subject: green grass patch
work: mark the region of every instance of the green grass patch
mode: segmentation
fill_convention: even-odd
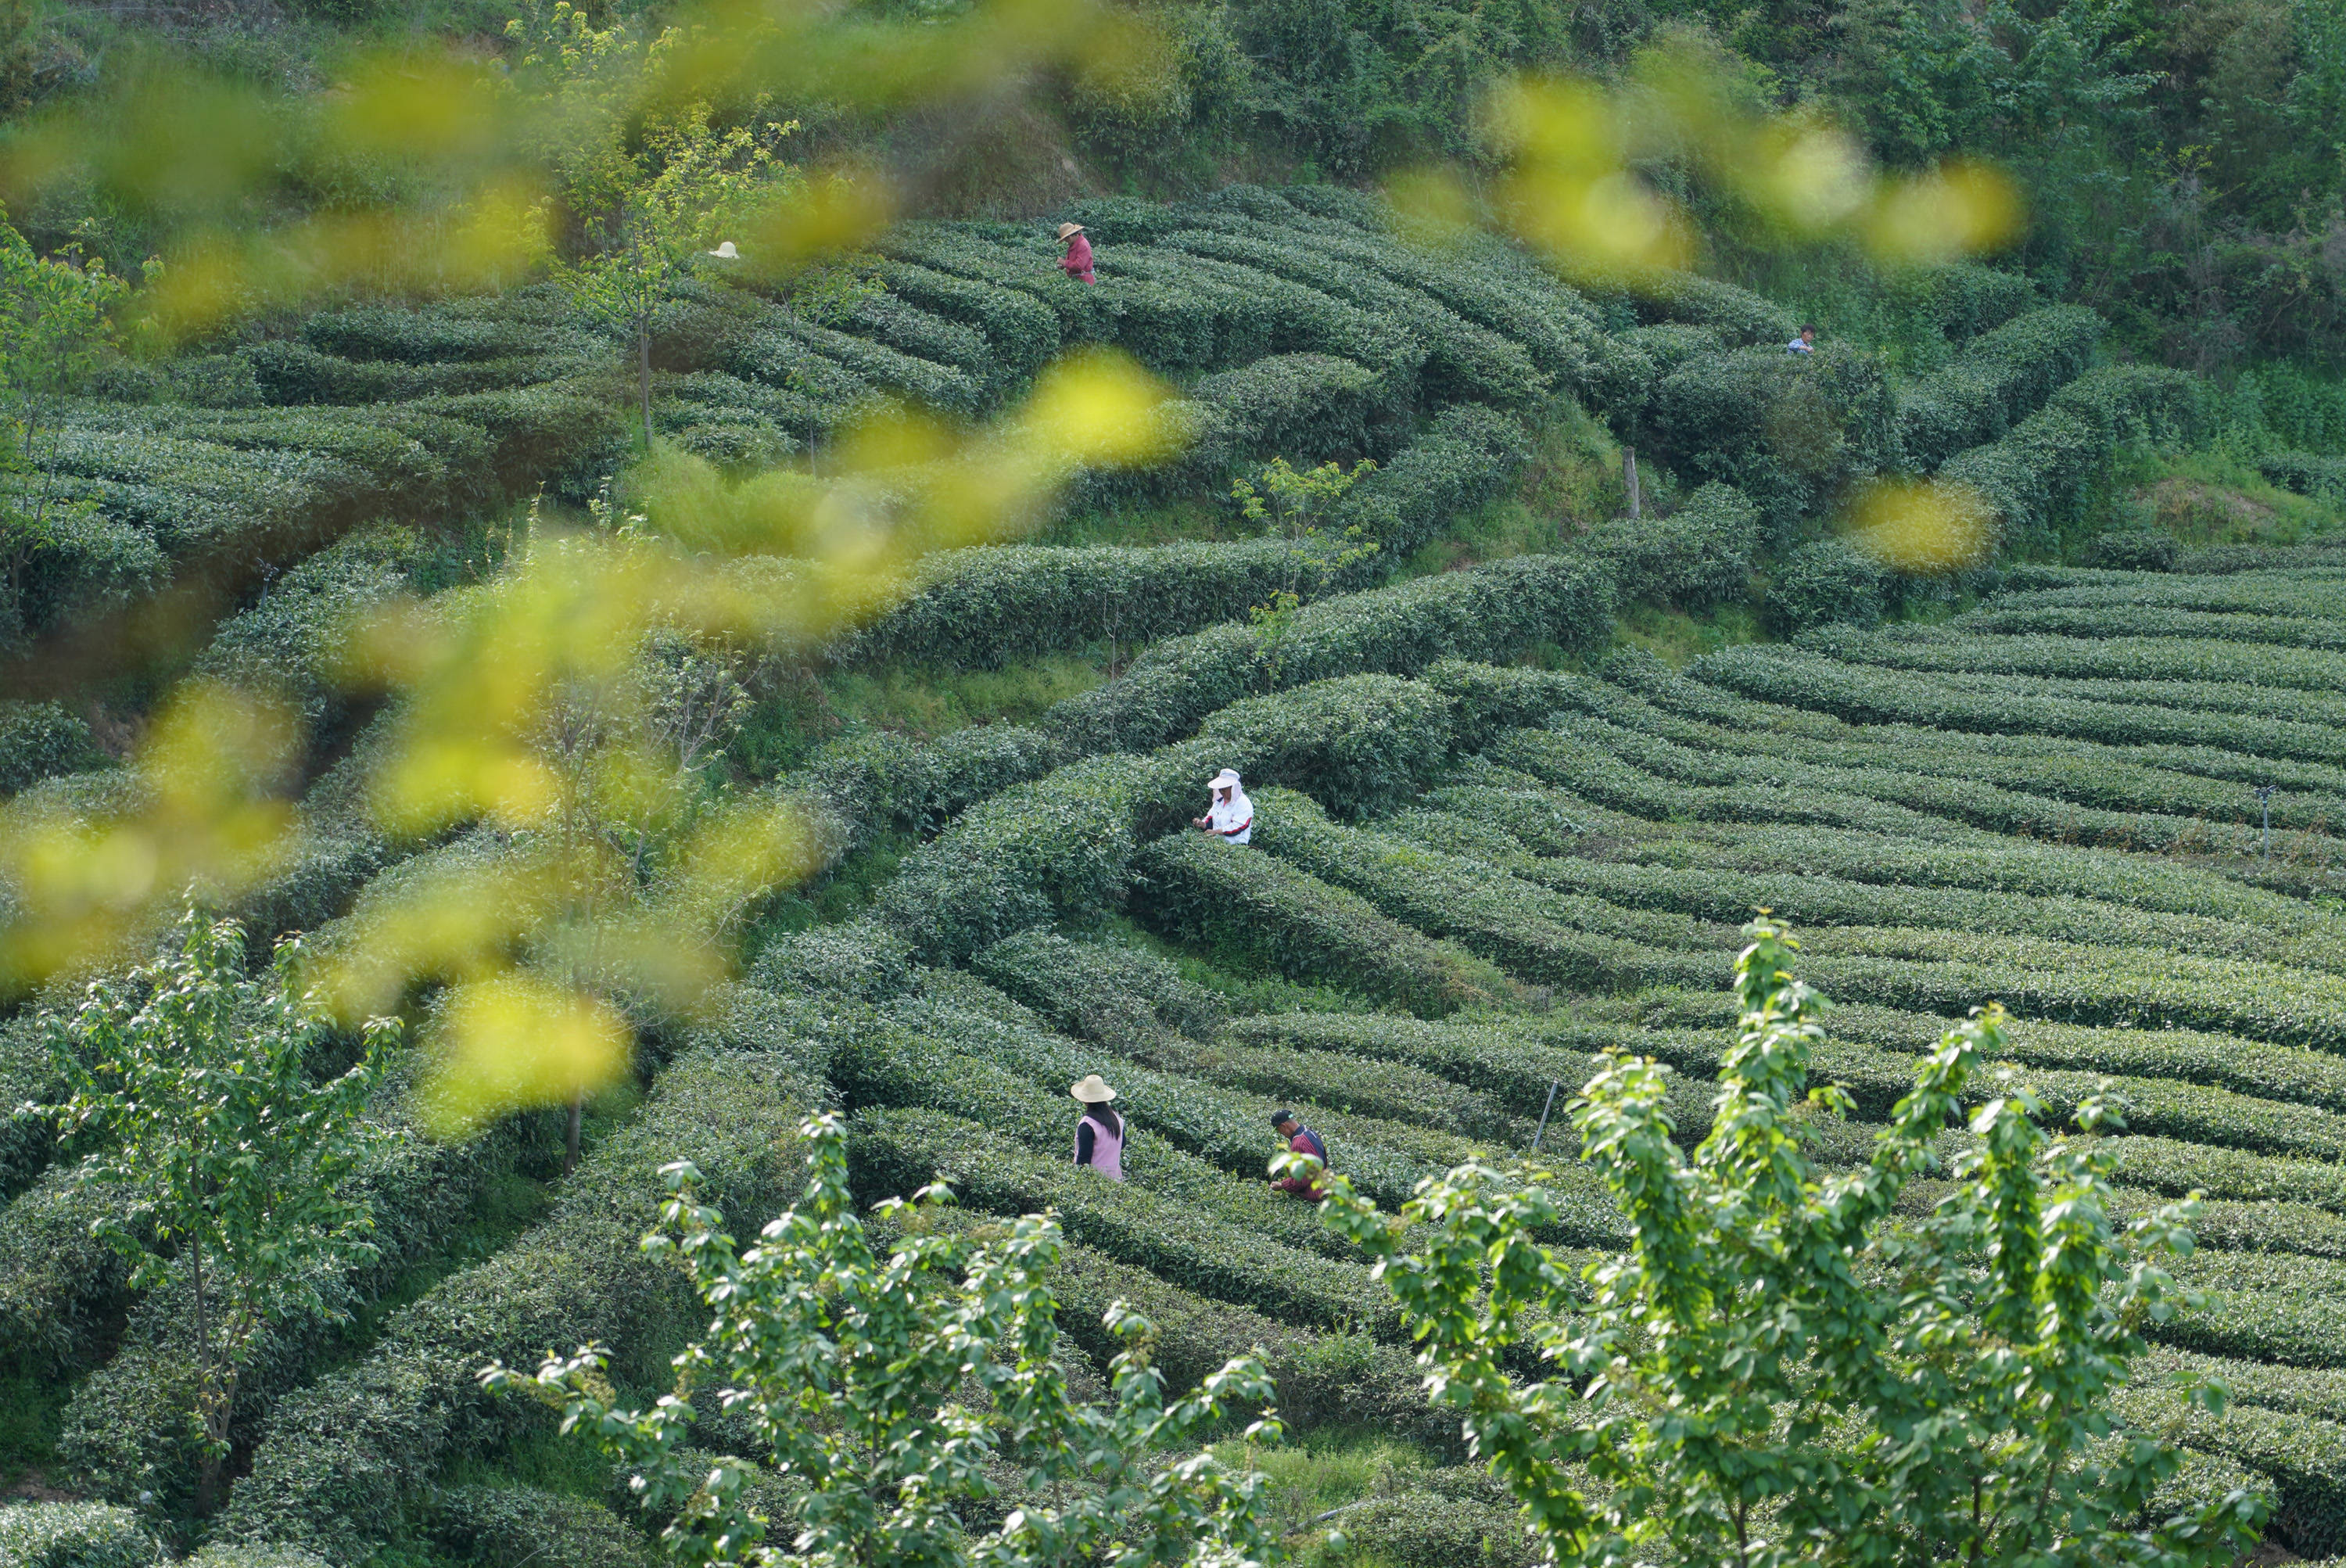
[[[1101,685],[1110,675],[1105,648],[1051,655],[988,670],[894,664],[821,674],[780,666],[766,673],[756,689],[755,705],[727,749],[734,772],[743,780],[764,781],[789,772],[825,741],[867,728],[897,731],[923,740],[982,723],[1032,724],[1055,704]]]
[[[1624,606],[1617,619],[1617,640],[1652,654],[1674,669],[1682,669],[1698,658],[1732,646],[1765,640],[1765,635],[1754,603],[1732,602],[1698,613],[1667,609],[1643,602]]]
[[[2193,545],[2287,545],[2346,526],[2346,514],[2336,504],[2287,491],[2270,483],[2247,460],[2213,447],[2180,453],[2139,453],[2121,458],[2114,477],[2113,523],[2165,531]]]
[[[1142,546],[1193,540],[1219,541],[1250,537],[1255,532],[1224,496],[1192,496],[1151,504],[1101,510],[1088,510],[1057,517],[1044,524],[1027,542],[1046,545],[1101,545]]]
[[[1241,1438],[1216,1444],[1217,1457],[1233,1467],[1251,1461],[1269,1480],[1265,1521],[1282,1534],[1298,1568],[1383,1568],[1384,1558],[1329,1541],[1330,1532],[1341,1532],[1343,1514],[1321,1521],[1320,1516],[1366,1500],[1406,1493],[1439,1467],[1437,1459],[1413,1445],[1371,1429],[1322,1428],[1276,1447],[1249,1444]]]

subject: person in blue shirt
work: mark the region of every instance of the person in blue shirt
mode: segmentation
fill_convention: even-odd
[[[1800,355],[1812,354],[1817,330],[1814,325],[1804,323],[1800,328],[1798,335],[1787,344],[1788,352]]]

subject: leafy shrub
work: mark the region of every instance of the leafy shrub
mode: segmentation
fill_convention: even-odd
[[[338,1561],[359,1560],[398,1528],[404,1502],[428,1485],[447,1453],[507,1440],[527,1428],[528,1412],[483,1395],[474,1374],[485,1360],[540,1355],[547,1346],[600,1339],[620,1350],[625,1376],[664,1381],[666,1348],[692,1323],[693,1308],[671,1275],[643,1258],[633,1245],[662,1193],[657,1167],[682,1154],[693,1158],[743,1216],[772,1213],[793,1183],[792,1155],[772,1135],[821,1098],[802,1044],[780,1027],[744,1017],[748,1033],[728,1023],[715,1041],[668,1067],[643,1115],[588,1153],[547,1222],[488,1261],[449,1276],[388,1319],[376,1344],[361,1359],[279,1401],[248,1476],[236,1486],[219,1525],[223,1540],[289,1542]]]
[[[2301,452],[2287,451],[2267,454],[2258,459],[2256,466],[2265,479],[2279,487],[2302,494],[2324,497],[2346,496],[2346,457],[2325,456]]]
[[[1599,300],[1624,300],[1643,321],[1688,323],[1715,329],[1737,346],[1774,345],[1779,351],[1796,333],[1798,321],[1785,308],[1749,290],[1692,272],[1650,271],[1640,275],[1632,291],[1599,293]]]
[[[1698,474],[1740,488],[1758,504],[1777,539],[1802,514],[1814,510],[1849,479],[1893,469],[1898,453],[1892,399],[1881,364],[1872,355],[1841,345],[1826,344],[1806,357],[1764,347],[1691,359],[1662,380],[1653,400],[1651,423],[1667,450]]]
[[[160,1547],[128,1509],[98,1503],[25,1502],[0,1506],[0,1557],[15,1568],[150,1568],[163,1558]]]
[[[86,721],[54,702],[15,701],[0,702],[0,795],[12,794],[39,780],[58,774],[108,767],[111,759],[98,748]]]
[[[1612,565],[1621,593],[1695,610],[1744,596],[1760,532],[1759,511],[1746,496],[1726,485],[1711,483],[1696,491],[1678,511],[1666,517],[1649,514],[1636,521],[1616,519],[1591,532],[1585,547]]]
[[[1198,444],[1180,464],[1183,470],[1218,475],[1237,463],[1281,453],[1311,460],[1369,448],[1369,419],[1382,400],[1375,373],[1351,361],[1315,352],[1270,355],[1199,381],[1190,393],[1208,413]]]
[[[1960,449],[1994,440],[2083,371],[2107,324],[2097,314],[2082,307],[2055,306],[2034,311],[1971,340],[1949,363],[1913,384],[1898,399],[1898,430],[1906,463],[1922,471],[1933,470]]]
[[[1839,539],[1810,541],[1793,551],[1772,575],[1765,606],[1770,622],[1789,635],[1831,623],[1851,623],[1863,627],[1878,625],[1882,617],[1886,574],[1875,559]]]
[[[1611,633],[1611,575],[1596,565],[1570,557],[1529,555],[1413,580],[1387,588],[1325,599],[1305,606],[1288,625],[1273,655],[1254,627],[1223,626],[1157,645],[1116,681],[1054,707],[1043,722],[1072,746],[1096,749],[1157,746],[1191,729],[1212,712],[1271,682],[1329,678],[1362,671],[1413,675],[1446,657],[1499,658],[1545,641],[1578,652],[1598,645]]]
[[[2181,552],[2180,542],[2169,534],[2149,530],[2130,530],[2099,534],[2091,543],[2086,553],[2090,565],[2116,570],[2168,572],[2175,569]]]
[[[301,1549],[263,1544],[256,1545],[219,1543],[206,1546],[184,1561],[188,1568],[332,1568],[325,1560]]]
[[[575,1496],[526,1486],[464,1486],[440,1491],[434,1497],[427,1531],[436,1545],[455,1561],[495,1568],[537,1556],[578,1568],[651,1568],[659,1559],[639,1532],[603,1506]]]
[[[1200,730],[1199,748],[1209,754],[1245,758],[1244,773],[1305,790],[1342,816],[1370,816],[1392,809],[1422,787],[1447,757],[1450,746],[1449,697],[1428,687],[1379,673],[1328,679],[1232,705],[1211,717]]]
[[[853,848],[889,830],[927,835],[973,803],[1012,785],[1042,776],[1059,759],[1057,744],[1037,731],[1009,725],[972,726],[925,743],[880,730],[826,743],[788,783],[823,804],[843,830],[842,848]]]

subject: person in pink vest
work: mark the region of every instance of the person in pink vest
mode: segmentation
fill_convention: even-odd
[[[1068,221],[1058,226],[1057,238],[1067,249],[1060,265],[1071,280],[1089,285],[1095,282],[1093,256],[1091,248],[1082,226]]]
[[[1282,1108],[1272,1113],[1271,1121],[1278,1136],[1286,1140],[1289,1151],[1319,1160],[1321,1168],[1307,1177],[1300,1175],[1279,1178],[1270,1184],[1273,1189],[1317,1202],[1328,1195],[1322,1183],[1330,1161],[1326,1145],[1317,1133],[1301,1123],[1293,1111]]]
[[[1096,1170],[1114,1181],[1122,1182],[1121,1154],[1125,1140],[1125,1125],[1119,1114],[1107,1104],[1117,1097],[1117,1092],[1095,1073],[1071,1085],[1069,1094],[1086,1107],[1077,1127],[1073,1163]]]

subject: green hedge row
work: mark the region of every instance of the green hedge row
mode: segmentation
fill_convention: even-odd
[[[1580,651],[1600,644],[1611,630],[1612,588],[1607,574],[1571,556],[1525,556],[1411,580],[1390,587],[1324,599],[1304,606],[1272,643],[1252,626],[1224,626],[1159,644],[1142,656],[1119,679],[1055,707],[1043,722],[1072,747],[1086,750],[1151,748],[1193,731],[1209,715],[1264,687],[1345,676],[1362,670],[1412,676],[1445,659],[1500,657],[1545,642]]]
[[[1284,539],[1265,538],[1226,543],[1185,543],[1147,547],[990,545],[933,555],[920,565],[909,596],[827,652],[839,665],[896,658],[993,667],[1006,660],[1103,640],[1131,647],[1244,616],[1250,606],[1265,604],[1299,572],[1295,548]],[[1300,574],[1314,588],[1321,573],[1305,566]]]
[[[1593,686],[1574,689],[1578,704],[1626,728],[1727,756],[1745,756],[1762,768],[1877,769],[1970,782],[2009,796],[2003,808],[1984,806],[1984,826],[2035,820],[2025,802],[2053,799],[2138,816],[2144,834],[2156,841],[2206,842],[2253,848],[2243,832],[2256,785],[2274,785],[2273,822],[2319,832],[2346,808],[2346,769],[2329,763],[2280,760],[2190,743],[2096,741],[2063,735],[1895,723],[1868,726],[1785,704],[1747,698],[1673,677],[1632,681],[1647,699],[1623,698]],[[1908,677],[1959,701],[1982,691],[1997,700],[2013,699],[2031,684],[2010,677],[1953,677],[1943,683]],[[2099,822],[2093,832],[2116,828],[2118,842],[2132,841],[2121,820]],[[1617,660],[1608,671],[1618,681],[1626,661]],[[1893,681],[1898,672],[1871,672]]]
[[[2299,1103],[2334,1113],[2346,1112],[2346,1060],[2327,1052],[2199,1031],[2085,1025],[2034,1020],[2007,1037],[2007,1051],[2015,1061],[2031,1066],[2088,1074],[2113,1074],[2220,1087],[2260,1100]],[[1933,1050],[1948,1023],[1945,1016],[1885,1006],[1851,993],[1837,998],[1831,1024],[1834,1035],[1910,1054]],[[1652,1023],[1723,1030],[1735,1025],[1728,999],[1707,992],[1650,997],[1646,1015]]]
[[[985,546],[941,554],[923,564],[911,596],[830,652],[837,663],[891,657],[993,666],[1010,655],[1082,646],[1098,639],[1134,645],[1242,616],[1296,575],[1291,545],[1266,538],[1235,543],[1129,547]],[[1523,432],[1516,422],[1485,409],[1454,409],[1348,496],[1336,524],[1357,528],[1382,545],[1353,575],[1382,575],[1454,515],[1494,495],[1524,461]],[[1256,383],[1252,368],[1218,383],[1234,398]],[[1227,411],[1209,410],[1208,425],[1232,440]],[[1305,571],[1307,594],[1326,591],[1325,572]],[[1284,361],[1260,366],[1263,379],[1294,367]]]
[[[2295,493],[2331,500],[2346,498],[2346,457],[2328,456],[2296,451],[2270,453],[2258,459],[2256,466],[2264,478],[2275,485]]]
[[[1331,984],[1427,1016],[1440,1016],[1471,1003],[1494,1001],[1506,993],[1504,982],[1482,962],[1382,915],[1365,900],[1328,884],[1277,858],[1221,844],[1195,834],[1178,834],[1149,845],[1136,860],[1133,910],[1137,918],[1163,934],[1192,943],[1241,972],[1278,973],[1308,983]]]
[[[123,1499],[149,1492],[165,1511],[183,1516],[192,1504],[201,1458],[188,1422],[194,1398],[193,1288],[177,1278],[132,1307],[114,1355],[76,1386],[65,1409],[57,1451],[101,1495]],[[511,1166],[521,1145],[547,1130],[543,1117],[505,1123],[489,1136],[461,1143],[432,1140],[396,1110],[385,1117],[396,1140],[376,1152],[352,1180],[372,1217],[373,1258],[321,1283],[329,1311],[354,1313],[413,1271],[444,1255],[469,1220],[474,1203],[494,1178]],[[240,1383],[232,1441],[248,1448],[262,1429],[275,1400],[310,1378],[342,1349],[343,1326],[326,1314],[306,1314],[274,1324],[261,1338]]]
[[[2042,682],[2023,677],[1967,677],[1962,685],[1873,667],[1847,665],[1804,649],[1747,645],[1704,657],[1689,671],[1698,678],[1741,695],[1790,707],[1827,711],[1859,723],[1905,723],[1956,731],[2040,733],[2125,746],[2149,743],[2202,747],[2260,757],[2335,763],[2346,762],[2346,738],[2331,727],[2268,714],[2232,714],[2041,695]]]
[[[1536,369],[1565,389],[1580,386],[1597,329],[1589,303],[1511,246],[1473,236],[1447,256],[1393,235],[1392,213],[1372,199],[1332,186],[1298,187],[1274,191],[1239,186],[1220,188],[1190,206],[1164,207],[1114,199],[1079,203],[1071,211],[1111,243],[1154,243],[1200,229],[1328,258],[1417,292],[1527,352]]]
[[[1416,783],[1403,767],[1436,768],[1447,756],[1447,705],[1438,693],[1388,676],[1365,675],[1314,683],[1234,707],[1222,716],[1215,734],[1149,754],[1094,757],[977,803],[934,840],[906,857],[897,879],[880,892],[875,911],[925,955],[960,959],[1005,936],[1058,918],[1092,919],[1122,903],[1132,851],[1139,842],[1197,814],[1209,779],[1225,765],[1266,782],[1304,782],[1345,810],[1373,810]]]
[[[970,965],[975,972],[1064,1033],[1131,1054],[1159,1045],[1169,1033],[1209,1038],[1223,1023],[1223,1004],[1216,994],[1187,980],[1173,964],[1153,954],[1111,942],[1075,941],[1043,927],[1005,938],[974,955]]]
[[[928,836],[972,804],[1013,785],[1043,776],[1061,759],[1061,748],[1050,737],[1021,726],[988,724],[966,727],[928,741],[915,741],[895,732],[875,730],[825,743],[780,787],[799,795],[827,816],[842,853],[889,830]]]
[[[574,1568],[653,1568],[664,1559],[640,1529],[605,1506],[584,1498],[532,1486],[503,1484],[452,1487],[435,1492],[424,1532],[441,1553],[456,1562],[494,1568],[536,1559]]]
[[[2346,1149],[2346,1119],[2334,1111],[2165,1078],[2125,1076],[2097,1063],[2068,1071],[2025,1065],[2029,1053],[2015,1049],[2016,1079],[2037,1093],[2051,1121],[2066,1125],[2078,1105],[2097,1094],[2123,1105],[2128,1134],[2107,1140],[2125,1158],[2124,1179],[2174,1196],[2200,1186],[2216,1198],[2297,1202],[2346,1215],[2346,1181],[2334,1163]],[[1829,1017],[1830,1038],[1814,1052],[1811,1080],[1838,1082],[1848,1087],[1862,1114],[1879,1120],[1913,1086],[1919,1054],[1843,1038],[1843,1008],[1836,1005]],[[1647,1029],[1623,1033],[1618,1043],[1702,1079],[1712,1077],[1733,1036],[1726,1030]],[[1993,1078],[1984,1078],[1974,1093],[1983,1098],[2000,1092]],[[2032,1022],[2012,1033],[2034,1036],[2043,1026]],[[1943,1033],[1947,1019],[1930,1019]]]
[[[2182,372],[2139,366],[2116,366],[2089,372],[2066,387],[2043,408],[1993,443],[1974,446],[1948,457],[1937,471],[1941,481],[1964,484],[1983,496],[1996,550],[2001,555],[2049,554],[2057,548],[2062,533],[2080,522],[2080,508],[2108,455],[2122,443],[2145,439],[2172,440],[2186,437],[2198,427],[2199,382]]]
[[[1872,634],[1832,627],[1804,636],[1800,645],[1842,661],[1939,673],[2129,679],[2136,681],[2233,682],[2254,687],[2281,687],[2320,692],[2346,689],[2346,659],[2331,651],[2204,638],[2148,636],[2096,637],[2037,635],[2004,636],[1976,633],[1959,621],[1948,626],[1898,627]]]
[[[2147,608],[2175,608],[2254,615],[2334,616],[2346,609],[2346,583],[2335,573],[2285,570],[2206,576],[2071,574],[2058,583],[2040,587],[2021,587],[1998,600],[1995,608],[2064,606],[2140,606]]]
[[[161,1547],[129,1509],[95,1502],[29,1502],[0,1505],[0,1559],[15,1568],[149,1568],[165,1558]]]
[[[1013,1215],[1055,1209],[1066,1236],[1086,1246],[1200,1295],[1253,1308],[1296,1326],[1339,1331],[1361,1325],[1389,1343],[1403,1342],[1396,1307],[1365,1265],[1303,1252],[1130,1184],[1110,1183],[1067,1162],[1036,1156],[971,1121],[923,1109],[859,1111],[851,1121],[851,1156],[859,1196],[866,1200],[910,1193],[935,1179],[946,1181],[961,1203],[983,1214]]]
[[[1103,1366],[1121,1349],[1101,1327],[1109,1304],[1120,1300],[1147,1318],[1158,1332],[1152,1360],[1173,1390],[1191,1389],[1236,1356],[1260,1349],[1275,1384],[1279,1414],[1292,1430],[1363,1425],[1455,1453],[1462,1442],[1457,1419],[1428,1403],[1411,1354],[1360,1332],[1321,1334],[1252,1308],[1211,1299],[1078,1242],[1067,1243],[1052,1281],[1059,1298],[1061,1332]]]
[[[13,795],[43,779],[61,774],[105,769],[112,760],[99,748],[87,722],[57,702],[0,700],[0,797]]]
[[[1236,1018],[1226,1028],[1228,1039],[1252,1046],[1266,1056],[1288,1050],[1311,1058],[1337,1057],[1357,1062],[1410,1064],[1482,1093],[1534,1126],[1543,1111],[1550,1113],[1549,1137],[1561,1141],[1543,1145],[1569,1151],[1571,1135],[1562,1109],[1602,1065],[1597,1056],[1544,1033],[1526,1021],[1504,1016],[1428,1021],[1376,1013],[1287,1013]],[[1667,1109],[1681,1133],[1708,1129],[1711,1087],[1682,1074],[1672,1081]],[[1558,1092],[1552,1105],[1547,1096],[1552,1086]]]
[[[424,543],[412,529],[380,526],[360,529],[332,543],[274,579],[255,603],[223,624],[195,664],[198,672],[251,690],[276,692],[297,708],[307,728],[314,734],[342,708],[339,665],[343,642],[368,613],[384,606],[409,588],[412,573],[423,558]]]
[[[2096,948],[2029,938],[1950,932],[1829,927],[1808,933],[1807,943],[1821,985],[1830,982],[1847,993],[1956,1017],[1990,999],[2001,999],[2021,1014],[2069,1022],[2154,1028],[2181,1026],[2320,1049],[2346,1050],[2346,977],[2272,964],[2151,950]]]
[[[1801,874],[1912,892],[1935,890],[1973,893],[1983,909],[2005,897],[2034,901],[2088,901],[2295,934],[2336,934],[2332,917],[2287,895],[2244,885],[2217,872],[2103,850],[2016,842],[1983,834],[1971,841],[1933,840],[1771,827],[1706,828],[1626,845],[1620,852],[1630,860],[1687,868],[1715,867],[1760,874],[1796,866]]]
[[[976,1041],[996,1042],[1005,1030],[999,1022],[965,1040],[940,1032],[968,1014],[944,1006],[864,1032],[836,1055],[835,1077],[847,1104],[860,1110],[920,1110],[969,1121],[1035,1159],[1066,1165],[1080,1176],[1109,1183],[1070,1164],[1079,1109],[1066,1093],[1082,1074],[1052,1072],[1056,1052],[1039,1041],[1018,1041],[1015,1054],[1004,1060],[980,1052]],[[1126,1187],[1301,1252],[1342,1259],[1355,1255],[1320,1225],[1316,1209],[1270,1189],[1265,1173],[1278,1145],[1262,1113],[1250,1125],[1233,1125],[1215,1093],[1161,1074],[1142,1071],[1099,1050],[1078,1050],[1073,1065],[1100,1073],[1117,1086],[1128,1131],[1123,1163]],[[1220,1162],[1198,1152],[1200,1139]]]
[[[718,1038],[668,1067],[640,1115],[596,1146],[569,1182],[549,1220],[484,1263],[450,1276],[390,1318],[362,1359],[278,1401],[247,1476],[236,1484],[218,1528],[226,1540],[292,1542],[340,1561],[356,1561],[398,1532],[408,1508],[450,1454],[491,1445],[543,1421],[544,1412],[483,1394],[475,1374],[492,1357],[522,1365],[549,1349],[598,1339],[615,1348],[620,1377],[650,1386],[667,1381],[663,1358],[699,1319],[680,1278],[645,1258],[634,1244],[657,1217],[659,1166],[682,1156],[698,1162],[736,1224],[760,1222],[789,1198],[795,1174],[788,1133],[821,1094],[818,1060],[747,1001],[714,1032]]]
[[[1748,289],[1691,272],[1649,271],[1639,275],[1634,289],[1593,290],[1592,297],[1599,304],[1626,306],[1645,322],[1683,322],[1714,328],[1740,346],[1770,345],[1780,353],[1797,330],[1798,321],[1786,308]]]
[[[1500,864],[1524,881],[1631,908],[1664,910],[1713,922],[1739,922],[1763,906],[1801,928],[1829,925],[1932,926],[2043,937],[2087,944],[2157,946],[2246,958],[2274,956],[2275,936],[2266,928],[2198,916],[2146,911],[2111,903],[2066,897],[2042,898],[2009,892],[1986,897],[1973,890],[1904,886],[1887,879],[1860,881],[1769,868],[1677,867],[1631,856],[1616,859],[1525,857]]]
[[[1797,518],[1814,510],[1849,480],[1899,466],[1894,406],[1881,362],[1871,354],[1830,343],[1805,356],[1786,353],[1778,339],[1776,345],[1692,358],[1660,381],[1646,419],[1674,464],[1702,477],[1736,486],[1756,503],[1768,524],[1767,545],[1772,550],[1787,541]]]
[[[1485,860],[1444,853],[1405,837],[1336,825],[1309,799],[1284,789],[1258,790],[1255,847],[1362,895],[1385,913],[1430,935],[1452,939],[1525,979],[1580,989],[1613,986],[1638,972],[1644,948],[1729,947],[1748,907],[1729,917],[1738,923],[1706,928],[1695,921],[1620,906],[1600,897],[1565,895],[1518,878]]]
[[[2276,1505],[2267,1527],[2267,1539],[2306,1554],[2326,1554],[2346,1547],[2346,1427],[2334,1420],[2282,1412],[2239,1401],[2216,1413],[2153,1381],[2148,1374],[2163,1359],[2156,1355],[2112,1400],[2112,1412],[2127,1425],[2249,1468],[2270,1481]],[[2220,1368],[2228,1382],[2235,1362]]]
[[[2078,306],[2051,306],[2034,311],[1970,340],[1949,362],[1905,388],[1898,399],[1898,429],[1905,462],[1919,471],[1931,471],[1962,449],[2000,440],[2014,423],[2037,409],[2056,389],[2083,372],[2107,325],[2097,313]]]
[[[1248,266],[1331,295],[1407,328],[1428,350],[1421,375],[1425,394],[1443,402],[1474,402],[1506,407],[1529,403],[1545,391],[1545,382],[1524,348],[1459,315],[1425,293],[1397,284],[1370,269],[1304,246],[1283,243],[1280,236],[1190,229],[1169,236],[1163,243],[1169,249]]]
[[[1122,1095],[1117,1104],[1137,1125],[1239,1183],[1236,1198],[1222,1174],[1205,1181],[1199,1172],[1173,1160],[1151,1182],[1188,1184],[1224,1213],[1262,1225],[1266,1215],[1292,1214],[1296,1206],[1264,1207],[1246,1196],[1260,1196],[1268,1163],[1277,1148],[1267,1116],[1278,1101],[1266,1095],[1242,1093],[1086,1044],[1047,1033],[1037,1018],[965,973],[933,971],[923,999],[901,1002],[892,1010],[892,1025],[911,1031],[894,1047],[919,1055],[965,1054],[1029,1082],[1026,1090],[994,1085],[984,1092],[994,1108],[975,1119],[1009,1129],[1047,1156],[1067,1158],[1075,1136],[1073,1103],[1065,1099],[1066,1084],[1093,1071],[1108,1077]],[[1404,1201],[1421,1178],[1473,1158],[1490,1146],[1410,1123],[1356,1117],[1304,1097],[1308,1114],[1332,1143],[1343,1145],[1342,1164],[1363,1190],[1391,1206]],[[1566,1204],[1575,1235],[1610,1237],[1618,1233],[1610,1201],[1592,1186]],[[855,1080],[863,1094],[884,1102],[908,1094],[962,1094],[960,1088],[890,1087],[940,1074],[864,1067]],[[1304,1247],[1348,1255],[1342,1244],[1308,1225],[1297,1232]],[[842,1050],[842,1062],[867,1062],[881,1046],[862,1038]]]
[[[2146,1339],[2178,1349],[2292,1367],[2329,1369],[2346,1367],[2346,1263],[2285,1253],[2203,1249],[2170,1264],[2170,1271],[2180,1284],[2207,1293],[2203,1308],[2184,1309],[2164,1322],[2144,1325]]]

